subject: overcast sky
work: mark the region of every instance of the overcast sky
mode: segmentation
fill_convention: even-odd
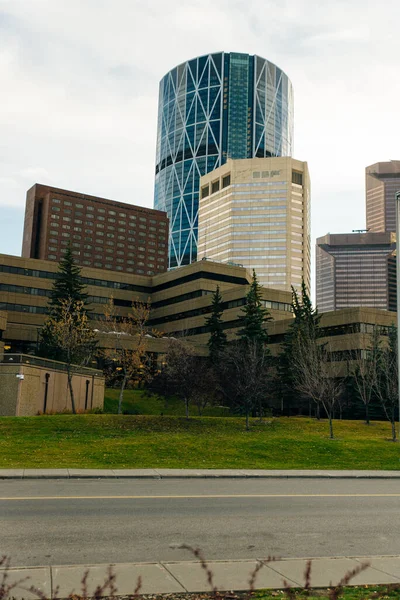
[[[312,186],[312,247],[316,237],[329,232],[344,232],[365,227],[364,166],[380,161],[400,158],[400,0],[337,0],[329,2],[304,0],[146,0],[0,0],[0,252],[20,255],[26,189],[38,182],[149,207],[153,206],[154,164],[159,80],[170,69],[191,57],[221,50],[257,54],[275,63],[286,72],[294,85],[295,99],[294,158],[309,162]]]

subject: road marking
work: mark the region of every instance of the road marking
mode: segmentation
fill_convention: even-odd
[[[376,494],[223,494],[201,495],[117,495],[67,496],[43,496],[21,497],[0,497],[0,501],[10,501],[47,500],[105,500],[109,499],[118,500],[133,500],[144,499],[148,500],[159,499],[213,499],[236,498],[241,499],[260,498],[264,499],[273,498],[366,498],[389,497],[400,497],[400,493],[380,493]]]

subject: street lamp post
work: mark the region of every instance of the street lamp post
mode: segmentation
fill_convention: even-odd
[[[400,440],[400,246],[399,242],[400,238],[400,191],[395,192],[396,204],[396,284],[397,316],[397,344],[398,378],[398,388],[399,410],[399,442]]]

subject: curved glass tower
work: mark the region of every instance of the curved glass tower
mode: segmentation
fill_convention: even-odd
[[[189,264],[197,259],[197,231],[199,184],[200,177],[225,163],[227,158],[238,159],[262,157],[291,156],[293,139],[293,91],[291,83],[286,74],[272,63],[260,57],[246,54],[220,52],[195,58],[178,66],[165,75],[160,83],[156,159],[154,208],[167,212],[170,222],[169,251],[169,268]]]

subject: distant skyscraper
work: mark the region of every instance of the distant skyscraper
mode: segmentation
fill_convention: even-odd
[[[332,311],[350,307],[370,307],[396,311],[396,272],[394,259],[395,243],[395,234],[390,232],[374,233],[369,233],[330,234],[317,239],[316,254],[316,302],[320,312]]]
[[[245,54],[220,52],[195,58],[178,66],[164,76],[160,83],[154,205],[156,209],[166,211],[170,219],[169,262],[170,267],[180,266],[196,260],[197,253],[199,180],[201,176],[224,164],[228,158],[237,159],[263,157],[291,156],[293,136],[293,92],[290,80],[278,67],[262,58]]]
[[[200,183],[198,259],[207,258],[227,263],[234,262],[255,270],[261,285],[291,292],[291,285],[300,289],[303,278],[309,290],[310,286],[310,183],[307,164],[288,157],[235,160],[228,160],[226,164],[202,177]]]
[[[366,168],[366,211],[367,229],[374,232],[392,231],[396,231],[395,194],[400,188],[400,161],[391,161],[389,162],[378,162]]]

